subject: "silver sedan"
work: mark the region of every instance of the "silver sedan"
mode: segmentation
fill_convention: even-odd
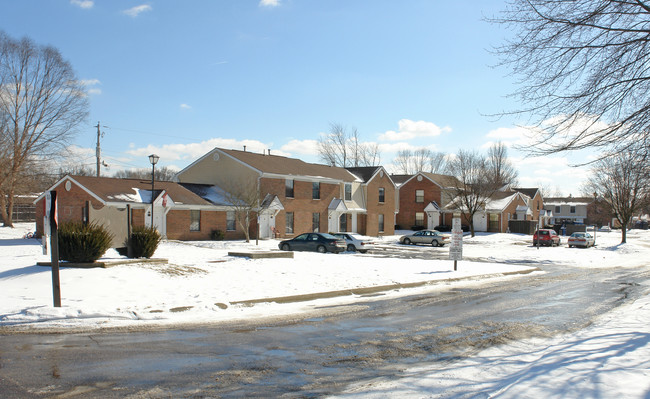
[[[413,244],[426,244],[434,246],[444,246],[447,241],[449,240],[449,236],[444,235],[436,230],[421,230],[409,235],[407,235],[400,237],[399,242],[406,245]]]

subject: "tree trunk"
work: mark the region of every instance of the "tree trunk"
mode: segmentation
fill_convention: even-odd
[[[13,227],[12,221],[9,217],[7,210],[7,206],[6,197],[4,193],[0,193],[0,218],[2,219],[4,227]]]

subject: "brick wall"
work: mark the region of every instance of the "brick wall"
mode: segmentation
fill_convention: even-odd
[[[58,220],[60,224],[68,222],[81,222],[83,219],[83,210],[89,200],[95,209],[99,209],[104,208],[102,204],[77,185],[71,181],[70,191],[65,189],[65,182],[58,186],[55,190],[57,194]],[[38,235],[43,235],[43,229],[44,205],[45,197],[44,197],[36,203],[36,231]]]
[[[276,218],[276,227],[279,237],[291,237],[306,232],[312,232],[312,213],[320,213],[320,223],[319,230],[326,233],[328,229],[328,214],[327,209],[333,198],[340,198],[340,193],[341,189],[339,184],[320,183],[320,199],[312,199],[312,182],[294,180],[294,198],[285,196],[285,179],[280,179],[262,178],[260,184],[261,194],[262,198],[268,193],[275,195],[279,198],[285,210],[279,212]],[[294,234],[286,234],[286,212],[293,212],[294,216]]]
[[[364,234],[371,236],[390,235],[394,234],[396,200],[396,194],[394,186],[386,173],[381,177],[381,173],[375,176],[367,185],[367,202],[366,206],[367,210],[366,226]],[[384,230],[379,232],[379,215],[384,214]],[[379,188],[384,188],[384,202],[379,201]]]
[[[399,190],[399,212],[396,219],[396,223],[403,229],[409,229],[415,225],[416,215],[417,212],[424,212],[424,209],[430,202],[435,201],[440,205],[442,204],[441,197],[441,190],[439,186],[428,179],[423,177],[421,181],[417,181],[417,176],[401,186]],[[416,202],[416,190],[424,190],[424,200],[420,203]],[[425,212],[424,224],[425,228],[428,224],[428,217]],[[451,224],[445,222],[441,224]]]

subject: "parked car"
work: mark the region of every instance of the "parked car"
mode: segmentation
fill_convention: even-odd
[[[337,253],[345,251],[347,247],[346,241],[327,233],[322,233],[314,232],[301,234],[291,239],[281,241],[278,246],[281,250],[288,251],[292,250],[299,251],[316,251],[322,253],[330,252]]]
[[[363,236],[359,234],[355,233],[345,232],[341,232],[337,233],[330,233],[334,236],[345,240],[347,245],[347,251],[358,251],[365,254],[368,250],[373,249],[374,245],[373,240],[369,237]]]
[[[433,246],[444,246],[449,240],[449,236],[444,235],[436,230],[423,230],[412,233],[414,234],[407,235],[400,237],[399,242],[406,245],[413,244],[429,244]]]
[[[540,229],[534,233],[533,238],[533,245],[537,245],[539,240],[539,245],[554,246],[559,246],[561,242],[561,239],[553,229]]]
[[[568,245],[571,249],[571,247],[578,247],[578,246],[587,248],[587,247],[595,245],[595,239],[590,233],[582,232],[574,232],[568,239]]]
[[[599,231],[606,232],[611,232],[612,230],[610,226],[609,225],[605,225],[601,227],[600,227]]]

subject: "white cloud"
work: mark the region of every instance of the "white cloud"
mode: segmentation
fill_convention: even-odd
[[[83,9],[89,9],[93,7],[94,5],[94,1],[92,0],[70,0],[70,3]]]
[[[296,140],[294,139],[283,145],[280,148],[281,151],[284,151],[289,154],[293,154],[297,153],[299,154],[317,156],[318,154],[318,140]]]
[[[97,79],[85,79],[78,82],[81,84],[86,87],[87,87],[87,93],[90,94],[94,95],[98,95],[102,93],[101,89],[100,89],[96,87],[91,87],[94,86],[101,85],[101,82]]]
[[[183,109],[191,109],[192,107],[190,105],[183,103],[181,105],[180,103],[180,108]]]
[[[138,16],[142,13],[144,12],[151,11],[152,7],[149,5],[144,4],[142,5],[136,6],[126,10],[122,11],[124,14],[134,18]]]
[[[245,145],[248,152],[266,152],[270,147],[273,155],[283,155],[277,151],[273,151],[272,145],[255,140],[241,140],[218,138],[214,138],[199,143],[179,144],[166,144],[161,146],[149,145],[145,147],[135,148],[132,147],[124,153],[137,157],[141,157],[144,159],[150,154],[154,153],[160,156],[161,161],[164,166],[169,162],[182,160],[192,162],[204,155],[213,148],[218,147],[228,149],[242,150]]]
[[[399,131],[388,131],[380,135],[379,139],[383,141],[405,141],[425,137],[435,137],[447,132],[451,132],[451,127],[445,127],[441,128],[433,123],[424,121],[414,121],[407,119],[401,119],[398,123]]]
[[[280,5],[280,1],[278,0],[260,0],[259,5],[259,6],[264,7],[276,7]]]

